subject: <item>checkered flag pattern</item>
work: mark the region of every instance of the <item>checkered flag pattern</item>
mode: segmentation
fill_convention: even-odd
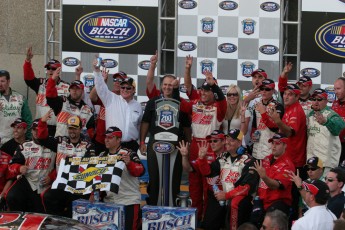
[[[280,29],[280,0],[237,0],[227,1],[219,0],[213,1],[205,0],[183,1],[179,1],[178,12],[178,25],[177,76],[183,76],[185,65],[185,57],[189,55],[193,56],[192,79],[192,83],[197,87],[201,85],[205,78],[201,71],[205,69],[211,69],[213,74],[217,79],[219,86],[228,86],[231,84],[236,84],[242,89],[248,89],[252,88],[250,74],[254,69],[261,68],[267,72],[270,79],[277,80],[279,75]]]
[[[118,193],[122,172],[126,164],[122,161],[117,161],[116,163],[108,164],[103,162],[94,164],[88,164],[86,160],[91,159],[86,157],[84,162],[82,157],[80,161],[76,161],[70,160],[72,158],[67,158],[61,160],[57,178],[54,182],[52,186],[53,189],[59,189],[76,194],[88,194],[92,192],[95,188],[101,191],[111,191],[115,193]],[[97,156],[92,159],[97,162]],[[82,162],[82,164],[76,163],[74,162]]]

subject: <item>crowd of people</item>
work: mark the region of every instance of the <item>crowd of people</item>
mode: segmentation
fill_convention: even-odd
[[[0,69],[0,153],[1,163],[0,190],[1,206],[2,210],[36,212],[72,217],[71,201],[82,198],[94,201],[94,193],[82,196],[51,188],[59,169],[60,161],[67,157],[77,157],[119,155],[125,164],[118,193],[101,193],[101,201],[125,205],[125,229],[140,229],[140,191],[138,178],[146,171],[137,153],[147,155],[147,169],[149,176],[147,205],[158,205],[161,176],[158,169],[158,161],[154,147],[158,117],[156,102],[162,99],[179,101],[177,157],[171,170],[173,180],[171,190],[174,204],[180,189],[182,169],[188,173],[189,191],[193,207],[197,208],[198,227],[205,229],[290,229],[332,229],[343,224],[345,169],[345,78],[339,77],[334,84],[336,99],[330,108],[326,90],[321,88],[312,90],[313,83],[311,78],[304,76],[288,84],[288,76],[293,66],[288,62],[276,83],[263,69],[257,69],[251,74],[253,89],[241,89],[232,83],[224,93],[210,71],[204,71],[205,80],[200,87],[193,86],[191,72],[193,57],[187,56],[185,60],[184,86],[188,99],[180,97],[180,79],[168,74],[162,78],[160,89],[154,82],[154,74],[158,58],[158,53],[152,55],[146,81],[146,91],[148,101],[144,110],[134,96],[137,88],[135,80],[122,71],[111,76],[108,70],[99,66],[96,59],[93,63],[94,87],[86,87],[80,79],[83,69],[81,65],[76,68],[76,79],[69,84],[60,78],[61,64],[58,60],[50,60],[45,66],[47,78],[37,78],[32,67],[33,49],[28,47],[23,67],[24,82],[36,93],[36,114],[33,120],[26,98],[10,87],[10,72]],[[109,90],[107,83],[109,76],[113,79],[113,88]]]

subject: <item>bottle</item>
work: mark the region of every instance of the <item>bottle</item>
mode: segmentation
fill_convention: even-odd
[[[213,190],[214,193],[218,193],[220,191],[217,185],[215,184],[212,186]],[[219,200],[219,205],[222,206],[226,205],[225,204],[225,201],[221,200],[220,202]]]
[[[93,192],[94,196],[94,200],[95,202],[99,202],[100,198],[100,194],[99,190],[96,190]]]

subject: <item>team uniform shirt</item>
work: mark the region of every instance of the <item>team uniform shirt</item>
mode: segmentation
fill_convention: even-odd
[[[20,171],[20,167],[24,165],[28,167],[27,171],[24,175],[31,187],[32,191],[37,191],[38,194],[41,194],[45,188],[39,185],[40,183],[40,179],[47,176],[54,168],[56,153],[51,151],[51,150],[38,144],[34,141],[28,141],[19,146],[19,147],[15,153],[10,165],[8,169],[16,175],[16,176],[21,174]]]
[[[202,103],[200,99],[196,99],[189,102],[185,101],[181,101],[181,105],[180,110],[188,114],[191,114],[192,124],[192,128],[193,138],[204,138],[208,135],[214,130],[219,130],[221,124],[224,119],[227,107],[225,98],[218,86],[212,86],[215,88],[214,90],[217,95],[218,99],[213,103],[206,105]],[[192,89],[192,92],[197,90]],[[222,96],[218,95],[221,94]]]
[[[72,100],[70,97],[58,96],[55,86],[55,82],[51,77],[48,81],[46,95],[48,105],[52,108],[54,112],[57,117],[57,123],[55,137],[60,136],[68,136],[67,123],[68,119],[72,116],[78,116],[81,118],[83,129],[88,129],[88,134],[90,138],[93,138],[94,122],[93,112],[91,108],[82,100],[78,103]]]
[[[343,119],[344,121],[345,119],[345,103],[340,101],[341,100],[335,100],[332,105],[332,110],[339,114]],[[340,139],[340,140],[342,143],[345,142],[345,129],[343,129],[339,135]]]
[[[262,98],[261,97],[261,93],[254,98],[254,99],[249,102],[247,108],[245,112],[245,118],[251,117],[248,125],[248,129],[246,135],[244,136],[243,145],[245,146],[249,146],[253,145],[252,138],[251,136],[254,131],[252,128],[253,126],[253,120],[255,111],[255,107],[257,103],[261,102]],[[276,101],[281,102],[281,98],[276,90],[273,95],[273,99]],[[243,100],[245,99],[252,90],[242,90]]]
[[[13,157],[4,152],[0,151],[0,193],[2,192],[7,181],[9,179],[14,176],[11,174],[8,168],[8,166],[12,158]]]
[[[36,78],[33,70],[31,62],[25,61],[23,66],[24,74],[24,79],[27,86],[31,88],[36,94],[36,118],[40,118],[47,113],[50,109],[49,105],[47,104],[46,95],[46,88],[48,79],[44,78]],[[56,88],[58,96],[69,96],[69,84],[59,78],[56,84]],[[48,125],[51,125],[56,126],[56,115],[55,117],[54,113],[49,121],[47,121]]]
[[[268,177],[279,182],[280,186],[279,188],[274,190],[270,189],[262,179],[260,179],[258,190],[258,195],[263,202],[265,210],[276,201],[280,200],[287,204],[287,205],[291,205],[292,199],[291,191],[292,187],[292,183],[288,175],[287,171],[291,171],[295,172],[295,168],[292,162],[288,156],[285,151],[285,153],[277,159],[271,164],[273,158],[272,154],[266,157],[262,161],[262,166],[265,168],[267,177]]]
[[[139,186],[139,181],[138,177],[142,176],[145,172],[145,169],[138,156],[137,153],[130,151],[132,150],[119,148],[119,150],[114,154],[112,154],[107,151],[100,154],[100,156],[116,155],[120,156],[126,154],[130,154],[130,160],[129,164],[124,167],[121,177],[121,181],[119,187],[118,193],[116,194],[112,192],[107,192],[107,196],[104,198],[104,202],[109,202],[117,204],[126,205],[140,204],[141,200],[141,194]]]
[[[257,118],[253,121],[254,123],[253,127],[254,125],[255,130],[260,133],[258,139],[257,139],[253,137],[252,140],[254,144],[253,145],[253,150],[252,155],[257,159],[262,159],[270,154],[271,150],[271,143],[268,143],[268,141],[279,129],[278,127],[273,120],[268,114],[268,112],[273,108],[275,108],[280,111],[281,118],[284,113],[284,109],[282,105],[277,101],[272,99],[267,103],[266,108],[266,112],[262,114],[256,110],[253,111],[254,118]]]
[[[293,129],[293,134],[289,137],[285,154],[291,159],[296,167],[303,167],[306,162],[306,152],[307,136],[306,117],[304,112],[301,106],[298,101],[290,106],[285,106],[285,112],[282,121],[288,126]]]
[[[27,99],[22,95],[15,91],[10,88],[10,93],[8,97],[0,93],[0,146],[11,139],[13,136],[13,130],[10,125],[18,118],[22,118],[28,125],[29,128],[32,122],[32,117],[31,112],[28,105]],[[27,132],[25,136],[29,137],[31,136],[31,132]]]
[[[213,185],[217,185],[221,191],[222,190],[222,184],[220,180],[219,175],[216,175],[212,177],[206,177],[206,181],[208,185],[208,189],[209,191],[213,191]],[[207,164],[211,164],[212,162],[216,161],[217,157],[216,154],[212,151],[208,151],[206,156],[205,158],[207,162]],[[191,162],[191,165],[194,171],[199,172],[201,173],[199,167],[201,167],[200,165],[200,161],[198,160],[196,160]]]
[[[304,215],[304,216],[299,219],[293,224],[291,229],[294,230],[311,230],[309,229],[316,230],[332,230],[333,228],[334,223],[333,221],[337,219],[335,215],[329,210],[327,209],[325,205],[320,205],[310,208]]]
[[[320,111],[320,112],[325,119],[326,117],[326,123],[321,125],[316,120],[314,116],[316,112],[311,111],[308,117],[308,131],[307,154],[307,159],[315,156],[322,160],[324,167],[334,168],[338,166],[341,153],[341,145],[339,137],[341,130],[345,128],[345,123],[343,119],[335,112],[328,107],[327,107]]]
[[[306,99],[299,98],[299,102],[303,109],[305,113],[306,117],[307,117],[312,110],[311,108],[312,104],[312,101],[310,101],[311,96],[310,93]],[[284,92],[288,84],[288,79],[286,78],[282,78],[280,75],[279,79],[278,84],[279,91],[282,93]]]
[[[137,141],[139,138],[139,133],[142,116],[142,108],[139,102],[133,99],[128,102],[119,95],[117,95],[110,91],[107,86],[102,77],[100,72],[94,72],[95,80],[95,85],[97,92],[98,96],[104,105],[105,109],[105,113],[106,129],[112,126],[118,127],[122,132],[122,142],[128,142],[133,140]]]
[[[250,156],[246,154],[239,155],[236,157],[231,157],[230,153],[225,152],[213,162],[210,164],[207,163],[206,159],[198,159],[198,163],[199,169],[204,176],[210,177],[214,177],[218,175],[222,185],[222,189],[226,194],[226,199],[228,200],[233,198],[236,196],[244,196],[251,195],[255,190],[258,183],[258,174],[249,168],[254,164],[254,159]]]
[[[49,175],[52,180],[55,180],[57,171],[59,168],[61,160],[67,157],[86,157],[95,156],[93,144],[82,138],[76,143],[72,143],[69,137],[66,136],[62,137],[61,136],[57,137],[48,137],[47,123],[39,121],[38,126],[37,135],[40,143],[47,148],[56,153],[56,157],[55,166],[56,170]]]
[[[340,218],[344,208],[345,201],[344,192],[341,191],[340,193],[330,198],[327,202],[327,208],[332,211],[333,215],[334,213],[337,218]]]

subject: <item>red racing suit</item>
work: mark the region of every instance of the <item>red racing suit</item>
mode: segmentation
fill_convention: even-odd
[[[227,108],[226,100],[221,90],[217,85],[213,85],[211,89],[215,96],[215,101],[208,104],[204,104],[201,100],[197,90],[192,89],[190,98],[195,98],[188,102],[184,100],[181,100],[180,109],[181,111],[191,115],[192,121],[192,136],[191,151],[189,160],[192,162],[196,160],[198,156],[198,148],[197,143],[201,141],[206,140],[206,136],[210,134],[214,130],[219,130],[222,123],[224,119]],[[207,187],[199,185],[206,185],[205,178],[199,173],[196,171],[189,174],[189,190],[192,201],[192,206],[198,208],[198,220],[201,220],[206,207],[207,201],[207,193],[203,193],[207,191]],[[178,89],[174,89],[174,93],[178,93]]]

